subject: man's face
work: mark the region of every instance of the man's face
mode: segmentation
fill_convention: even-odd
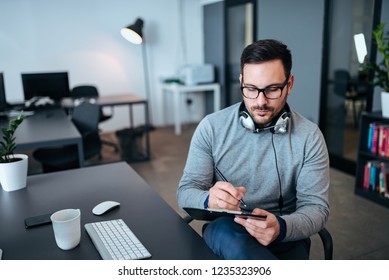
[[[285,75],[283,65],[281,60],[273,60],[271,61],[253,64],[246,64],[243,69],[243,74],[240,75],[240,81],[242,86],[255,87],[261,89],[263,89],[269,86],[282,86],[287,78]],[[294,80],[294,76],[291,74],[286,85],[283,89],[281,95],[278,99],[267,99],[262,91],[256,99],[249,99],[243,96],[243,100],[248,111],[256,123],[260,127],[265,127],[270,124],[273,119],[283,108],[286,102],[288,96],[291,92]]]

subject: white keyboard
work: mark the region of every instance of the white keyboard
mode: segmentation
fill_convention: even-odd
[[[85,228],[99,253],[104,260],[132,260],[149,258],[152,256],[149,252],[129,228],[121,218],[116,220],[112,220],[85,224]]]

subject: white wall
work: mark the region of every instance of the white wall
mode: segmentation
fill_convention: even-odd
[[[0,1],[0,72],[4,72],[7,102],[23,102],[23,91],[20,74],[30,72],[68,71],[70,87],[80,84],[89,83],[97,85],[102,96],[128,92],[145,98],[145,90],[141,46],[133,45],[121,37],[119,29],[134,22],[139,16],[145,21],[144,30],[149,69],[151,94],[151,112],[153,125],[164,125],[162,98],[159,88],[160,77],[174,76],[178,67],[185,63],[203,63],[202,15],[199,0],[111,0],[70,0],[64,1],[42,0],[13,0],[11,1]],[[127,107],[117,107],[115,111],[115,117],[101,127],[105,130],[112,131],[129,125]],[[140,105],[135,111],[135,124],[143,124],[143,110]],[[201,112],[203,105],[200,98],[193,101],[194,112]],[[172,123],[172,115],[168,114],[168,123]],[[202,115],[196,115],[194,119],[201,119]],[[180,27],[185,28],[181,33]]]

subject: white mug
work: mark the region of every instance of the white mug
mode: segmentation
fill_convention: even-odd
[[[58,247],[64,250],[69,250],[74,248],[80,243],[81,235],[81,213],[80,209],[66,209],[55,212],[51,215],[51,219],[55,238]]]

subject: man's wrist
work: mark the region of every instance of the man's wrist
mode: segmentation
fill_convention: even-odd
[[[281,217],[276,215],[276,217],[278,221],[280,228],[279,234],[275,240],[274,239],[273,243],[277,243],[282,241],[285,238],[286,234],[286,224],[285,220]]]
[[[209,196],[208,194],[204,202],[204,209],[207,209],[208,208]]]

